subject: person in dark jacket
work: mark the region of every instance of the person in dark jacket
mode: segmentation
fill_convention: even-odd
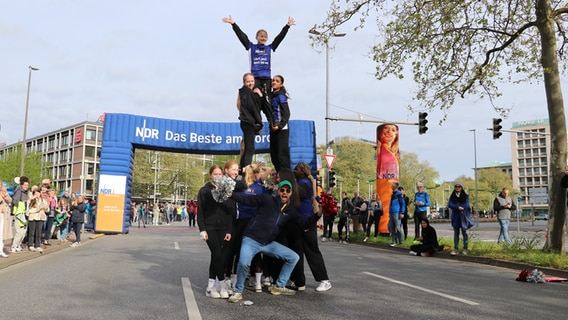
[[[272,81],[272,96],[271,100],[272,112],[272,120],[270,126],[270,153],[272,162],[276,170],[279,171],[283,168],[290,168],[291,166],[289,142],[289,137],[290,133],[288,123],[290,116],[290,109],[288,103],[289,96],[285,87],[284,86],[284,78],[280,75],[276,75]]]
[[[275,241],[282,227],[290,220],[294,220],[304,227],[314,224],[321,217],[315,213],[307,219],[298,213],[290,204],[290,199],[292,192],[293,184],[287,180],[282,180],[278,186],[278,195],[265,194],[249,195],[238,193],[232,193],[232,199],[240,203],[259,207],[255,214],[251,219],[244,232],[241,247],[237,272],[237,280],[233,295],[229,298],[229,302],[237,302],[241,300],[245,279],[249,269],[252,258],[258,253],[283,260],[284,262],[279,275],[271,292],[274,295],[294,295],[296,291],[289,289],[285,287],[292,271],[299,259],[298,255],[292,250],[276,241]]]
[[[254,77],[250,72],[243,75],[243,85],[239,90],[237,102],[237,108],[239,112],[240,127],[243,133],[242,148],[243,148],[239,165],[241,170],[252,163],[252,158],[255,152],[255,144],[254,146],[255,135],[261,133],[263,127],[261,113],[262,105],[267,103],[263,98],[262,100],[263,94],[260,89],[254,87]],[[270,123],[272,117],[270,113],[265,112]]]
[[[209,170],[210,181],[205,184],[198,192],[198,211],[197,220],[201,238],[206,241],[211,253],[208,284],[206,291],[206,296],[213,298],[228,298],[229,296],[225,279],[225,270],[227,253],[225,252],[229,246],[231,238],[234,210],[234,203],[231,199],[223,202],[217,202],[213,197],[212,191],[218,188],[213,179],[223,177],[223,171],[219,165],[213,165]],[[220,292],[218,292],[215,286],[216,280],[219,280]]]
[[[423,243],[410,246],[411,251],[409,252],[411,255],[426,256],[430,256],[439,249],[439,245],[436,232],[434,228],[430,224],[428,220],[421,220],[422,233],[421,237],[414,239]]]
[[[86,203],[83,195],[79,195],[75,204],[71,206],[71,220],[73,223],[73,227],[75,234],[76,238],[75,242],[69,246],[74,247],[81,245],[80,236],[82,227],[84,222],[84,218],[87,207],[87,203]]]

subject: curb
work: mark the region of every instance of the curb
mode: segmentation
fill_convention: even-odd
[[[517,270],[519,271],[526,270],[530,271],[534,269],[537,269],[541,271],[547,276],[553,276],[557,277],[568,278],[568,270],[564,270],[542,267],[532,265],[525,263],[515,262],[502,260],[479,256],[466,255],[468,256],[460,255],[452,256],[448,253],[444,252],[439,252],[431,257],[434,258],[458,260],[472,263],[483,264],[500,267]],[[352,241],[351,244],[365,245],[372,246],[384,249],[403,252],[408,254],[409,249],[400,247],[392,247],[383,244],[367,243],[356,241]]]

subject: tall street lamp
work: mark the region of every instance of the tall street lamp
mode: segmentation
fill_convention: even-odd
[[[24,176],[24,162],[25,158],[26,140],[27,123],[28,119],[29,100],[30,94],[31,77],[32,71],[36,71],[40,69],[35,67],[29,66],[29,75],[28,79],[27,96],[26,100],[25,117],[24,121],[23,138],[21,154],[21,159],[20,176]]]
[[[479,197],[478,196],[478,170],[477,163],[476,142],[476,129],[471,129],[471,130],[474,134],[474,163],[475,169],[474,167],[475,187],[476,195],[475,204],[476,222],[476,226],[479,226],[478,201]]]
[[[329,38],[334,37],[344,37],[347,33],[331,33],[328,38],[325,39],[326,55],[326,114],[325,118],[326,122],[326,141],[325,139],[326,147],[326,152],[331,154],[330,145],[330,111],[329,94],[330,94],[329,85]],[[309,30],[309,34],[319,36],[323,34],[320,31],[316,30],[315,26]]]

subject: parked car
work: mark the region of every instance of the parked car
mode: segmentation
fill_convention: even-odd
[[[548,220],[548,214],[544,213],[537,213],[539,214],[535,214],[534,219],[535,220],[546,220],[544,221]]]

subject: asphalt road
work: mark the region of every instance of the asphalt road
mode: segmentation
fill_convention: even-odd
[[[209,252],[205,243],[199,239],[198,231],[180,223],[170,226],[149,226],[145,229],[132,229],[128,235],[110,235],[84,241],[81,247],[55,246],[49,248],[42,254],[24,253],[30,257],[9,265],[5,261],[16,257],[0,260],[0,319],[271,319],[509,319],[564,319],[568,310],[568,282],[535,284],[514,281],[520,270],[473,263],[446,255],[429,258],[410,256],[407,251],[375,246],[326,242],[320,245],[333,286],[329,292],[319,293],[314,290],[317,285],[306,265],[307,289],[294,296],[272,296],[266,291],[259,293],[245,290],[244,299],[253,301],[254,305],[245,306],[205,297]]]

